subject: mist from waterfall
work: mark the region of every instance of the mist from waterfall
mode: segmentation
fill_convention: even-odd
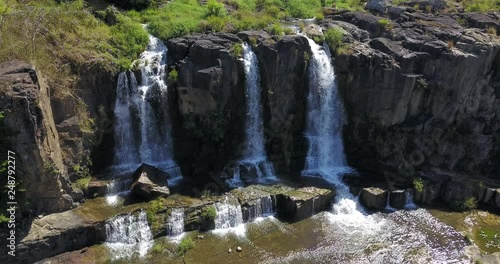
[[[164,169],[171,169],[177,167],[172,157],[171,122],[169,116],[168,89],[165,82],[166,70],[167,48],[161,40],[150,35],[147,49],[133,65],[137,70],[119,73],[116,102],[114,111],[115,117],[115,149],[114,166],[119,169],[135,169],[139,163],[148,163]],[[139,80],[135,74],[140,73]]]

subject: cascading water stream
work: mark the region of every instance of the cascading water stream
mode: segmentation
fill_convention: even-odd
[[[106,222],[106,245],[112,253],[113,259],[128,258],[137,254],[141,257],[144,257],[152,246],[152,233],[148,224],[146,213],[143,211],[136,215],[124,215],[116,217]]]
[[[253,166],[256,170],[257,178],[257,182],[265,183],[277,181],[272,163],[268,161],[267,155],[265,149],[264,130],[262,114],[262,107],[260,79],[259,66],[257,57],[248,43],[243,43],[243,58],[246,80],[245,90],[247,107],[246,111],[245,134],[245,142],[248,149],[240,162],[246,166]],[[243,185],[238,176],[230,183],[234,186],[241,186]]]
[[[182,237],[184,234],[184,209],[182,208],[173,208],[167,222],[166,227],[167,231],[167,235],[174,238],[174,240],[179,241]]]
[[[173,184],[181,178],[181,171],[172,158],[171,122],[169,116],[168,91],[165,81],[167,48],[161,40],[150,35],[147,50],[143,52],[134,64],[138,70],[119,73],[115,107],[114,111],[115,119],[115,154],[113,172],[133,171],[142,163],[148,163],[168,172],[172,177],[168,183]],[[108,201],[113,203],[115,193],[109,193],[111,197]],[[140,71],[140,79],[138,80],[135,75],[136,71]],[[121,173],[127,177],[130,175]]]
[[[214,233],[223,235],[229,232],[231,232],[241,236],[245,236],[245,227],[243,223],[243,217],[241,207],[240,205],[234,205],[230,203],[227,200],[223,202],[218,202],[214,205],[216,210],[215,227]]]

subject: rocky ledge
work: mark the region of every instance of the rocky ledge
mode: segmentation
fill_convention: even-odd
[[[106,238],[106,222],[115,217],[126,214],[135,214],[145,210],[148,215],[148,219],[154,237],[168,235],[168,221],[173,209],[182,209],[184,217],[184,231],[202,230],[207,231],[216,228],[217,211],[216,207],[222,204],[233,206],[239,210],[242,216],[241,223],[253,221],[257,216],[274,215],[281,219],[289,221],[298,221],[327,209],[333,196],[333,191],[311,187],[296,188],[282,185],[274,186],[267,186],[253,185],[245,188],[235,189],[225,195],[196,198],[175,194],[168,197],[161,197],[148,203],[138,202],[131,196],[119,198],[126,199],[114,205],[108,205],[103,197],[88,200],[78,208],[64,212],[39,217],[32,222],[29,233],[24,236],[19,243],[16,261],[20,263],[31,263],[51,256],[104,242]],[[207,211],[214,211],[215,215],[207,214]],[[228,217],[237,217],[235,214]]]

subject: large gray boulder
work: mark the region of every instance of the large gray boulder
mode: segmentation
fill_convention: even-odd
[[[170,193],[168,186],[168,182],[169,174],[153,166],[146,164],[142,164],[134,173],[132,177],[133,182],[131,186],[131,191],[135,194],[144,198],[148,199],[160,196],[168,196]]]
[[[378,12],[380,13],[384,13],[386,10],[386,8],[392,4],[392,0],[369,0],[365,6],[365,9]]]
[[[386,206],[388,193],[384,190],[379,188],[373,187],[369,187],[367,188],[363,188],[360,195],[360,200],[362,204],[366,207],[370,209],[384,209]]]

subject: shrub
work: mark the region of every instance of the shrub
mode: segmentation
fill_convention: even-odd
[[[325,42],[327,43],[331,50],[336,50],[341,46],[344,34],[344,32],[341,28],[337,27],[335,27],[328,29],[324,34]]]
[[[206,220],[212,222],[214,221],[217,215],[217,212],[215,207],[214,206],[210,206],[206,208],[205,208],[202,213],[201,216]]]
[[[320,45],[325,41],[324,36],[316,35],[312,37],[313,41]]]
[[[225,16],[227,13],[226,8],[225,10],[224,4],[220,3],[215,0],[209,0],[205,6],[205,16],[208,17],[212,16],[221,17]]]
[[[243,52],[243,48],[241,44],[239,43],[235,43],[231,48],[230,52],[233,57],[241,57]]]
[[[279,23],[275,23],[273,24],[268,28],[268,32],[273,35],[280,35],[284,34],[282,26]]]
[[[489,0],[462,0],[461,3],[465,10],[465,11],[470,12],[487,12],[498,11],[500,10],[500,6],[497,1]]]
[[[182,239],[177,249],[177,254],[179,255],[183,255],[189,250],[193,248],[194,248],[195,244],[191,237],[186,237]]]
[[[451,206],[453,210],[461,212],[471,210],[477,208],[477,200],[473,197],[469,197],[463,200],[454,202]]]
[[[423,180],[420,178],[415,178],[413,181],[413,185],[416,192],[422,193],[424,191],[424,187]]]
[[[84,190],[82,189],[87,189],[88,186],[92,178],[91,176],[87,176],[87,177],[77,179],[73,184],[74,187],[78,188]]]
[[[154,223],[156,220],[156,214],[163,208],[164,208],[165,199],[161,197],[158,198],[149,202],[147,207],[146,210],[148,221],[151,225],[154,225]]]
[[[206,23],[204,27],[204,30],[207,31],[219,32],[224,30],[227,23],[227,21],[225,18],[216,16],[211,16],[207,18]]]
[[[170,82],[174,83],[178,81],[178,72],[175,68],[173,69],[169,72],[168,78],[169,82]]]

